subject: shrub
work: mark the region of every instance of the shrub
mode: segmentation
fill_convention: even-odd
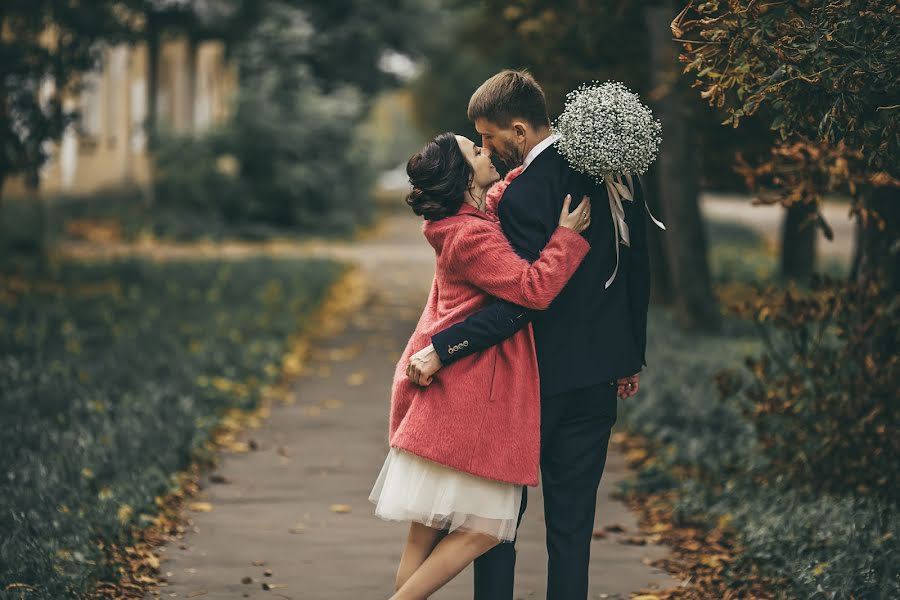
[[[770,463],[766,468],[770,476],[781,476],[819,491],[873,493],[894,501],[900,500],[900,484],[895,473],[900,451],[900,405],[895,398],[900,385],[900,359],[897,354],[900,319],[896,297],[886,298],[875,284],[837,283],[821,277],[808,292],[785,290],[763,292],[736,308],[739,313],[756,318],[766,351],[759,357],[746,360],[754,381],[737,395],[745,416],[754,423],[759,443]],[[724,392],[732,393],[727,379],[722,379]]]

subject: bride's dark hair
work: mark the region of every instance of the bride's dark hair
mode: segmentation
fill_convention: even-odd
[[[408,160],[406,171],[413,188],[406,198],[407,203],[415,213],[430,221],[436,221],[456,214],[464,201],[464,196],[474,174],[473,170],[460,149],[455,136],[452,132],[446,132],[437,136],[426,144],[421,150]]]

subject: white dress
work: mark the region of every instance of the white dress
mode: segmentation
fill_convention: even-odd
[[[416,455],[396,448],[391,448],[369,497],[375,505],[375,515],[389,521],[415,521],[437,529],[476,531],[504,541],[512,541],[515,537],[523,486],[479,477],[427,460]]]

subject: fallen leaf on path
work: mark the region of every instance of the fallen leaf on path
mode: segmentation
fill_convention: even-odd
[[[607,533],[601,529],[594,529],[592,533],[592,537],[595,539],[600,539],[605,538],[607,537]]]
[[[342,514],[350,513],[352,509],[350,505],[344,504],[335,504],[330,507],[331,511],[335,513]]]
[[[189,510],[196,512],[211,512],[213,508],[211,503],[207,502],[191,502],[188,506]]]
[[[188,598],[192,598],[201,596],[205,595],[209,592],[205,590],[198,590],[200,591],[189,592],[186,597]]]
[[[288,586],[285,584],[276,584],[274,583],[270,584],[266,582],[263,582],[261,587],[265,590],[269,590],[282,588],[286,588]]]
[[[627,529],[623,525],[619,524],[614,524],[603,527],[606,532],[621,533]]]
[[[246,576],[241,579],[241,583],[244,584],[251,584],[253,581],[252,577]]]
[[[218,484],[228,484],[232,481],[223,475],[219,474],[212,474],[210,477],[210,482]]]
[[[284,446],[279,446],[277,449],[277,453],[282,456],[287,457],[291,456],[288,448]]]
[[[359,371],[354,373],[353,373],[347,377],[347,384],[351,386],[359,386],[366,382],[367,377],[367,373],[364,371]]]
[[[250,451],[250,446],[246,442],[234,441],[235,442],[230,442],[224,446],[226,450],[237,453],[244,453]]]
[[[265,561],[261,560],[255,560],[251,563],[255,566],[263,566],[267,563]]]
[[[323,403],[324,408],[331,409],[337,409],[343,407],[343,403],[340,399],[328,398]]]
[[[631,545],[646,545],[647,541],[645,538],[637,536],[632,536],[630,537],[623,538],[619,540],[619,543]]]

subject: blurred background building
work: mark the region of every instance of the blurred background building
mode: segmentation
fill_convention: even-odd
[[[154,45],[144,42],[111,46],[103,49],[98,70],[84,73],[82,92],[64,98],[65,109],[81,114],[76,126],[67,128],[60,142],[49,142],[51,159],[40,169],[39,190],[45,194],[89,194],[104,188],[128,185],[147,186],[151,177],[151,159],[148,147],[147,122],[153,122],[161,129],[178,134],[202,133],[227,118],[237,83],[236,66],[225,57],[225,43],[220,40],[193,40],[185,34],[173,34]],[[5,191],[11,195],[26,194],[24,176],[10,179]]]

